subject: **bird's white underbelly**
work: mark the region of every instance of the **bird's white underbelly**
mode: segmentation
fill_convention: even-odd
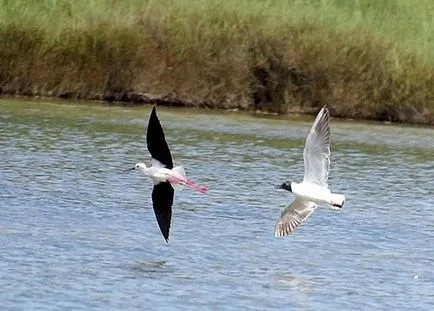
[[[157,182],[166,182],[172,176],[173,176],[179,179],[183,179],[183,177],[169,169],[165,168],[157,168],[150,174],[151,178],[152,178]]]
[[[331,201],[331,193],[329,189],[320,186],[315,184],[302,184],[304,183],[299,184],[293,183],[292,187],[292,191],[295,196],[308,201],[312,201],[316,203],[324,203],[329,204]]]

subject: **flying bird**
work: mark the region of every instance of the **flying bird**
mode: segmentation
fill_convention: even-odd
[[[187,179],[185,171],[182,166],[178,166],[174,167],[171,153],[165,138],[164,132],[157,115],[155,105],[154,105],[150,116],[146,134],[147,144],[147,148],[152,158],[150,167],[143,163],[137,163],[134,167],[128,170],[138,170],[148,176],[153,180],[154,184],[151,197],[152,197],[153,209],[161,232],[167,243],[168,242],[172,215],[172,207],[174,200],[174,195],[175,189],[189,188],[198,192],[205,193],[208,191],[206,187],[199,186]]]
[[[330,141],[329,112],[327,108],[323,107],[318,114],[313,124],[307,137],[303,154],[304,160],[304,177],[302,183],[288,182],[281,184],[278,188],[290,191],[295,196],[295,200],[283,211],[275,227],[275,237],[283,237],[289,235],[309,217],[316,208],[318,204],[327,204],[333,209],[337,209],[342,208],[345,202],[345,195],[332,193],[328,186],[328,180],[330,164]]]

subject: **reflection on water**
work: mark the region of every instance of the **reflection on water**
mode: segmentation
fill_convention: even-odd
[[[176,269],[165,261],[164,260],[154,261],[146,261],[142,260],[138,261],[130,266],[130,270],[133,274],[135,278],[159,278],[163,277],[168,274],[172,274],[176,272]]]
[[[314,280],[307,279],[302,277],[298,277],[294,276],[290,273],[282,273],[284,274],[278,276],[278,282],[284,286],[287,286],[298,291],[302,293],[309,294],[314,294],[316,290],[317,283],[319,283],[318,280],[314,281]]]
[[[166,267],[166,261],[154,261],[146,262],[142,261],[144,262],[139,262],[131,268],[134,270],[138,272],[147,273],[158,273],[164,271]]]
[[[281,211],[292,199],[291,194],[275,190],[274,185],[289,180],[299,181],[303,175],[302,146],[312,121],[253,117],[230,113],[207,113],[186,109],[160,109],[160,115],[176,163],[184,165],[190,178],[210,188],[208,196],[185,190],[176,194],[170,244],[165,243],[156,224],[149,196],[152,186],[143,175],[122,171],[138,161],[149,161],[143,134],[151,107],[125,108],[77,104],[69,105],[0,101],[0,144],[2,159],[0,163],[0,233],[2,244],[0,251],[0,300],[4,309],[83,310],[203,309],[246,310],[275,310],[404,309],[431,310],[434,304],[433,246],[434,230],[434,144],[432,129],[332,121],[332,160],[330,182],[332,189],[347,196],[346,207],[336,212],[320,208],[288,239],[274,239],[274,224]]]

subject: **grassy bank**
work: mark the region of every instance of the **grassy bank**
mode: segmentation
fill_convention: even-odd
[[[0,0],[0,89],[3,93],[53,96],[94,99],[134,100],[138,97],[133,94],[149,93],[192,105],[205,105],[222,108],[258,109],[282,113],[295,110],[308,111],[325,104],[333,107],[337,116],[383,120],[434,124],[434,2],[427,0],[287,0],[244,0],[240,1],[220,0],[124,0],[90,0],[86,1],[42,0],[32,2],[21,0]]]

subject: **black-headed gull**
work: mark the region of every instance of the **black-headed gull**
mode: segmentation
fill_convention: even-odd
[[[316,208],[318,204],[327,204],[333,209],[339,209],[344,205],[345,199],[345,195],[332,193],[329,188],[327,183],[330,165],[330,141],[329,112],[327,108],[323,107],[318,114],[307,137],[303,155],[305,172],[303,181],[300,183],[290,182],[284,183],[278,188],[292,192],[295,197],[295,199],[282,213],[276,225],[275,232],[275,237],[281,237],[289,235],[309,217]]]
[[[143,163],[137,163],[131,170],[136,169],[142,172],[153,180],[154,184],[152,195],[153,208],[159,227],[164,238],[168,243],[172,214],[172,207],[174,199],[174,189],[181,189],[185,187],[202,193],[206,193],[207,189],[188,180],[183,167],[179,166],[174,167],[170,150],[166,141],[164,132],[156,113],[156,107],[154,106],[151,113],[147,129],[147,147],[152,159],[152,165],[148,167]]]

